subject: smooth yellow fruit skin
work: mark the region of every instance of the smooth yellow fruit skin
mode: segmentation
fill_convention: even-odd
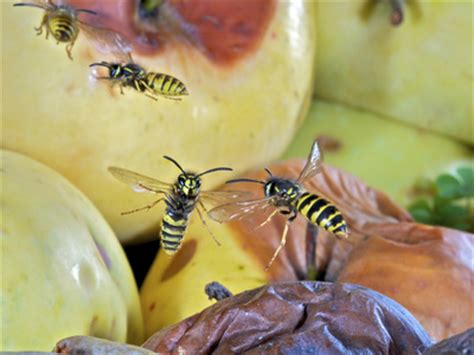
[[[171,257],[160,250],[141,288],[140,293],[145,324],[145,333],[147,338],[157,330],[177,322],[202,310],[215,302],[208,299],[204,289],[207,283],[214,281],[221,283],[234,294],[263,285],[269,281],[269,274],[264,271],[262,264],[249,253],[241,251],[246,249],[236,241],[233,235],[237,232],[228,225],[222,225],[207,219],[207,222],[221,244],[217,245],[199,219],[193,217],[193,222],[188,228],[181,250],[175,255]]]
[[[122,242],[137,241],[137,234],[145,233],[158,223],[161,213],[159,208],[150,213],[139,213],[125,217],[119,214],[144,202],[133,191],[106,172],[109,165],[120,166],[170,182],[175,180],[179,171],[161,156],[170,155],[189,170],[200,171],[221,165],[231,166],[238,172],[278,157],[287,147],[307,111],[312,93],[315,46],[314,3],[301,0],[277,3],[275,14],[258,50],[231,69],[225,69],[214,66],[200,54],[183,49],[172,49],[164,55],[151,58],[134,56],[135,61],[146,68],[176,76],[185,83],[190,94],[181,101],[160,99],[156,102],[129,89],[121,96],[117,87],[112,92],[105,83],[90,83],[89,63],[114,59],[95,53],[81,35],[72,51],[74,62],[68,59],[63,45],[56,46],[53,40],[37,37],[33,28],[40,23],[42,11],[31,8],[14,8],[11,2],[2,3],[3,81],[9,88],[3,92],[3,147],[31,156],[60,172],[82,190],[104,214]],[[216,186],[232,176],[224,172],[206,176],[206,189]]]
[[[2,149],[0,174],[2,190],[1,195],[1,272],[1,351],[50,351],[59,339],[74,335],[92,335],[119,341],[138,343],[143,340],[143,322],[136,285],[130,267],[123,251],[112,230],[89,200],[65,179],[54,171],[39,163],[19,154]]]
[[[317,97],[338,101],[374,112],[466,142],[474,146],[474,72],[473,49],[472,44],[474,31],[472,18],[474,10],[472,1],[406,1],[405,21],[398,27],[391,26],[389,19],[391,9],[388,1],[376,2],[372,14],[364,18],[362,9],[371,1],[367,0],[351,1],[318,1],[316,14],[317,32],[317,79],[315,87]]]
[[[284,154],[284,158],[301,157],[306,157],[308,148],[316,137],[323,136],[333,138],[341,144],[340,148],[333,151],[327,150],[322,146],[324,162],[349,172],[362,179],[365,183],[386,193],[401,205],[405,205],[413,199],[413,189],[418,180],[434,172],[438,172],[447,165],[458,159],[468,159],[473,156],[469,148],[451,139],[424,130],[411,127],[368,112],[352,108],[347,106],[321,100],[314,100],[310,112],[304,124],[300,129],[288,151]]]

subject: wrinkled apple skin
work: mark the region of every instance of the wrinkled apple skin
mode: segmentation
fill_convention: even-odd
[[[1,304],[1,351],[50,351],[57,340],[64,337],[78,334],[99,336],[113,340],[140,343],[143,339],[143,323],[136,285],[126,257],[116,237],[101,215],[88,199],[60,175],[45,166],[22,155],[4,150],[1,154],[1,217],[1,263],[2,267]]]
[[[437,175],[454,161],[472,157],[471,151],[465,146],[451,139],[424,130],[413,128],[398,122],[390,121],[384,117],[343,105],[319,100],[314,101],[307,118],[284,156],[285,158],[306,157],[308,147],[316,137],[325,137],[326,141],[330,139],[340,146],[326,147],[324,142],[320,144],[325,162],[334,166],[339,167],[355,175],[368,184],[383,191],[404,206],[414,198],[414,188],[419,179],[431,175]]]
[[[352,1],[318,1],[316,15],[318,48],[317,55],[317,78],[315,90],[318,97],[339,101],[399,120],[412,125],[434,131],[474,145],[473,91],[472,22],[473,6],[471,1],[406,1],[405,20],[398,28],[391,25],[389,19],[391,9],[388,1],[371,2],[376,3],[371,14],[362,15],[370,0]]]
[[[31,8],[14,8],[11,3],[2,3],[3,81],[9,85],[3,93],[3,146],[36,159],[55,169],[79,187],[99,208],[123,242],[137,241],[137,235],[148,231],[159,224],[162,207],[157,207],[152,212],[121,216],[121,212],[148,204],[151,200],[138,195],[107,173],[107,167],[113,165],[129,169],[173,183],[178,173],[177,168],[162,158],[165,154],[171,156],[187,169],[198,171],[224,165],[241,171],[278,157],[288,145],[307,110],[312,92],[315,45],[314,3],[301,0],[288,2],[279,2],[258,49],[231,67],[222,68],[213,64],[198,52],[184,48],[175,48],[154,57],[134,55],[135,61],[148,68],[176,76],[186,84],[190,95],[179,101],[160,99],[156,102],[129,89],[121,96],[117,87],[113,91],[103,82],[90,84],[88,64],[110,58],[96,53],[83,37],[79,38],[72,52],[74,61],[68,59],[63,45],[56,46],[53,40],[37,37],[33,28],[40,23],[42,11]],[[204,178],[204,188],[208,189],[232,177],[230,173],[217,173]]]

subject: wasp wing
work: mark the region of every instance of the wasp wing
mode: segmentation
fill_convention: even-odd
[[[122,35],[112,30],[100,27],[95,27],[77,19],[77,21],[81,30],[84,34],[96,48],[100,53],[109,54],[120,61],[120,62],[129,63],[133,61],[131,55],[132,46]]]
[[[161,193],[167,193],[172,187],[172,185],[155,179],[144,175],[139,174],[129,170],[117,167],[109,167],[108,170],[114,177],[120,181],[129,185],[134,191],[138,192]]]
[[[311,178],[320,172],[322,158],[321,160],[321,153],[317,141],[315,140],[312,146],[312,148],[305,165],[299,176],[297,182],[302,183]]]
[[[273,197],[266,197],[261,199],[245,201],[239,201],[225,204],[214,208],[210,210],[208,214],[210,218],[220,223],[226,223],[232,221],[240,220],[255,213],[260,212],[266,211],[271,205]]]
[[[202,191],[200,194],[200,198],[203,203],[209,204],[215,206],[223,205],[229,203],[248,200],[252,197],[252,193],[248,191],[236,191],[227,190],[223,191]]]

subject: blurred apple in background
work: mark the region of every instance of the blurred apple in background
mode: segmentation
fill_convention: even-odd
[[[8,151],[1,151],[1,246],[1,306],[0,351],[50,351],[58,339],[73,335],[93,335],[113,340],[140,343],[143,339],[143,322],[136,285],[131,270],[124,253],[116,237],[101,215],[88,199],[60,175],[43,165],[22,155]]]
[[[315,100],[306,121],[297,134],[294,141],[284,156],[285,158],[296,157],[305,157],[309,146],[314,139],[318,138],[325,162],[340,168],[353,174],[362,179],[366,183],[383,191],[403,205],[407,205],[415,196],[415,188],[420,179],[431,174],[437,173],[456,160],[472,158],[472,151],[467,147],[451,139],[420,129],[413,128],[398,122],[391,121],[381,116],[346,106],[321,100]]]
[[[390,1],[358,0],[354,1],[318,1],[316,14],[317,34],[317,67],[316,96],[344,103],[370,111],[474,145],[473,96],[472,22],[473,6],[472,1],[407,1],[403,23],[395,28],[389,20],[391,10]]]
[[[121,212],[150,203],[110,176],[106,167],[113,165],[124,167],[172,183],[179,171],[161,157],[165,154],[172,156],[185,168],[199,171],[221,165],[230,166],[240,171],[277,158],[286,149],[307,111],[312,94],[315,47],[314,3],[301,0],[286,2],[255,0],[244,4],[237,0],[218,2],[201,1],[197,2],[174,1],[170,3],[181,15],[186,29],[189,24],[202,37],[196,47],[192,41],[168,41],[168,37],[154,32],[137,16],[136,1],[124,0],[114,2],[70,1],[73,5],[97,11],[101,17],[95,19],[121,31],[134,45],[133,59],[147,69],[176,76],[185,83],[190,94],[181,101],[162,99],[155,101],[129,89],[122,95],[102,82],[91,85],[88,65],[93,62],[114,59],[100,54],[81,35],[72,51],[74,62],[68,59],[63,46],[36,36],[34,28],[39,25],[43,11],[32,8],[14,8],[11,1],[2,3],[3,81],[9,85],[3,93],[3,147],[32,157],[55,169],[75,184],[98,206],[123,242],[137,241],[137,236],[157,226],[160,219],[160,206],[151,212],[120,216]],[[229,178],[230,174],[221,173],[206,177],[204,188],[208,189]]]

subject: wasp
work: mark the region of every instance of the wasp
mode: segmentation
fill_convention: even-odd
[[[37,35],[41,35],[45,31],[47,40],[50,34],[56,39],[57,43],[67,43],[66,50],[68,56],[72,61],[72,49],[81,31],[94,42],[100,50],[110,53],[130,52],[130,46],[127,41],[123,39],[121,35],[115,32],[110,30],[89,25],[78,18],[83,13],[97,16],[97,12],[87,9],[78,9],[60,0],[55,3],[51,0],[32,0],[32,2],[22,2],[14,4],[14,6],[25,6],[43,9],[45,12],[39,27],[35,28]]]
[[[220,245],[214,235],[209,228],[203,216],[203,212],[208,213],[204,203],[211,203],[215,205],[245,197],[245,193],[238,191],[201,191],[202,176],[211,173],[219,171],[233,171],[228,167],[216,167],[197,174],[183,169],[176,160],[168,156],[163,157],[173,163],[181,172],[175,182],[171,184],[124,169],[117,167],[109,167],[108,170],[118,180],[129,185],[133,189],[137,192],[145,192],[162,195],[159,199],[146,206],[122,213],[127,214],[150,209],[159,203],[164,201],[166,205],[165,213],[161,224],[160,233],[161,245],[165,252],[170,255],[175,254],[181,246],[191,213],[196,209],[202,222],[218,245]]]
[[[142,67],[134,62],[129,54],[128,59],[121,63],[111,63],[104,61],[97,63],[92,63],[90,67],[102,66],[108,69],[108,75],[103,77],[97,77],[97,79],[108,80],[115,84],[119,84],[121,93],[123,94],[123,88],[130,87],[139,92],[143,93],[147,96],[155,100],[160,96],[170,99],[181,100],[180,96],[189,95],[186,87],[182,81],[168,74],[152,72],[148,72]]]
[[[258,180],[245,178],[230,180],[226,183],[250,182],[262,184],[265,197],[253,200],[231,202],[214,208],[209,211],[209,216],[216,221],[222,223],[243,219],[253,213],[260,211],[269,214],[268,218],[256,228],[261,227],[270,221],[273,216],[279,212],[287,217],[280,244],[265,269],[268,270],[286,243],[286,239],[290,223],[301,213],[311,224],[318,226],[338,237],[346,238],[348,234],[347,223],[339,210],[333,203],[316,194],[306,191],[303,184],[320,172],[321,164],[321,155],[317,142],[315,141],[305,165],[299,176],[296,180],[281,178],[272,174],[270,170],[265,169],[270,176],[265,180]]]

